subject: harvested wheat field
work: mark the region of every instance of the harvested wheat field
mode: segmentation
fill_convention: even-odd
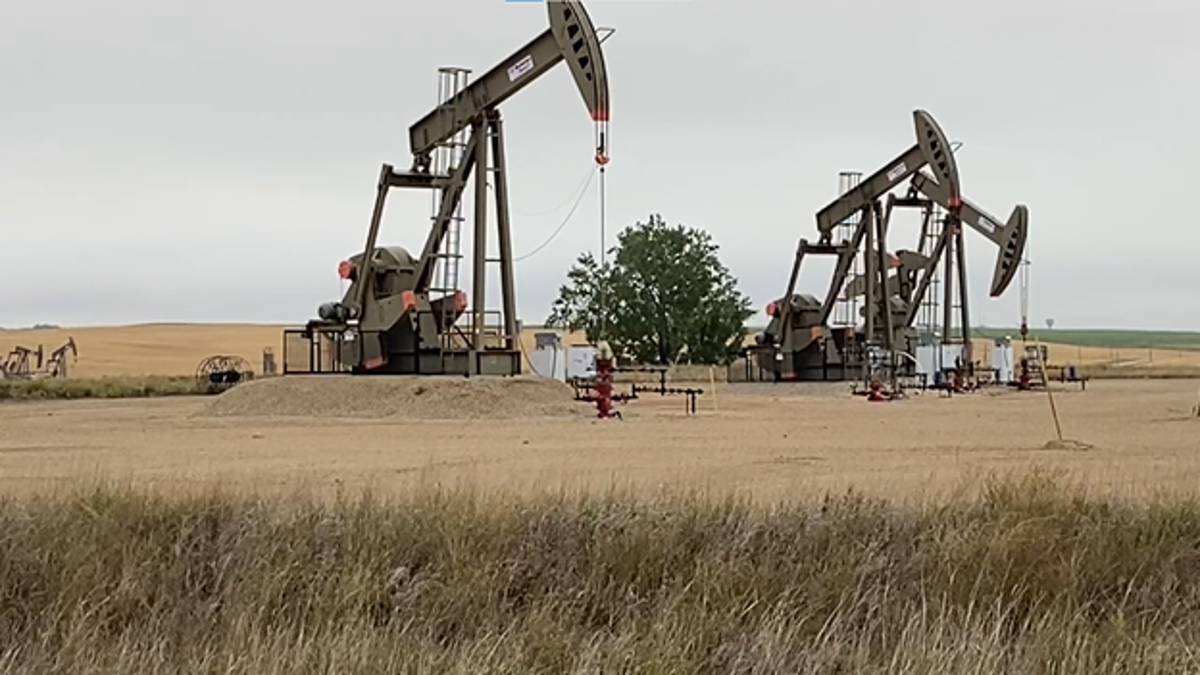
[[[263,350],[268,348],[276,354],[278,362],[282,362],[284,329],[302,327],[303,319],[292,326],[269,324],[197,324],[175,323],[6,330],[0,329],[0,358],[18,345],[35,350],[40,346],[47,354],[73,338],[78,346],[78,359],[71,366],[71,376],[88,378],[157,375],[192,375],[203,359],[215,355],[237,356],[246,360],[255,372],[261,372]],[[536,328],[528,328],[522,335],[523,346],[527,353],[534,349]],[[585,341],[579,332],[563,335],[566,344]]]
[[[261,371],[263,349],[270,348],[282,361],[283,349],[282,333],[286,326],[267,324],[193,324],[179,323],[37,329],[0,330],[0,357],[18,345],[35,350],[40,345],[47,354],[73,337],[79,349],[78,360],[71,364],[71,376],[88,378],[157,375],[192,375],[203,358],[215,355],[240,356],[257,372]],[[1073,364],[1104,371],[1106,377],[1150,371],[1168,375],[1180,372],[1192,376],[1200,372],[1200,350],[1114,348],[1047,343],[1050,363],[1056,365]],[[535,334],[544,329],[528,326],[522,334],[522,346],[528,354],[535,348]],[[990,340],[976,340],[976,352],[986,362],[991,358]],[[581,332],[562,334],[564,345],[586,342]],[[718,368],[718,376],[725,374]]]
[[[236,489],[270,490],[372,488],[395,493],[423,484],[465,484],[486,489],[605,488],[615,485],[653,491],[668,488],[742,492],[766,500],[799,498],[851,487],[883,495],[919,496],[950,489],[987,472],[1050,467],[1118,492],[1193,489],[1200,482],[1200,420],[1190,416],[1198,383],[1186,380],[1119,380],[1091,382],[1086,391],[1059,388],[1055,394],[1065,442],[1058,442],[1046,394],[1001,391],[943,398],[933,393],[883,405],[849,395],[846,385],[724,384],[700,398],[698,415],[686,415],[683,397],[650,395],[620,407],[625,419],[598,421],[587,403],[574,402],[564,384],[518,378],[507,382],[457,378],[287,377],[242,384],[218,397],[8,403],[0,405],[0,490],[19,491],[105,477],[177,491],[217,484]]]

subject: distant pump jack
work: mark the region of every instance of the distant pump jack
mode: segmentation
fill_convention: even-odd
[[[945,258],[948,298],[951,267],[957,267],[960,292],[961,327],[969,326],[962,224],[980,233],[999,248],[989,291],[992,298],[1000,295],[1009,287],[1020,267],[1028,231],[1028,208],[1018,204],[1005,224],[962,196],[957,162],[946,135],[928,111],[917,110],[912,113],[917,142],[873,174],[844,192],[817,213],[818,242],[800,239],[785,294],[765,308],[771,320],[751,351],[759,367],[781,379],[845,381],[880,378],[892,380],[915,374],[917,364],[913,354],[919,338],[912,324],[939,263]],[[928,255],[909,250],[888,253],[886,239],[894,207],[921,208],[924,214],[923,235],[936,223],[930,222],[936,205],[947,212],[935,245]],[[824,300],[796,292],[802,262],[807,255],[834,255],[838,260]],[[836,302],[866,296],[862,312],[863,325],[828,326]],[[849,278],[851,265],[862,256],[867,271],[861,277]],[[835,243],[834,232],[849,223],[854,226],[848,239]],[[899,198],[891,191],[910,179],[907,195]],[[970,365],[970,339],[964,341],[964,360]],[[951,314],[948,301],[944,332],[948,334]]]

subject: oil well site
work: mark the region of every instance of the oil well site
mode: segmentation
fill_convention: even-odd
[[[595,127],[596,161],[602,188],[608,158],[609,84],[602,44],[613,31],[597,29],[578,2],[549,2],[547,29],[480,76],[458,67],[437,69],[438,105],[409,127],[410,166],[382,165],[363,248],[336,265],[346,291],[339,300],[314,299],[315,315],[288,328],[257,326],[175,326],[6,332],[6,382],[62,382],[79,377],[193,376],[196,396],[150,400],[46,401],[0,406],[1,480],[11,489],[98,471],[180,486],[203,476],[229,483],[405,484],[415,480],[478,480],[488,484],[568,483],[706,486],[772,497],[793,496],[804,483],[820,487],[855,485],[919,493],[978,472],[1048,463],[1120,489],[1191,482],[1196,386],[1191,380],[1091,379],[1093,373],[1111,370],[1099,348],[1044,344],[1027,333],[1027,239],[1043,225],[1016,194],[996,213],[970,200],[971,171],[955,157],[958,145],[929,110],[915,109],[871,172],[831,170],[839,189],[816,213],[816,229],[796,243],[794,257],[775,256],[783,292],[765,307],[769,325],[745,333],[739,357],[726,366],[654,365],[629,361],[581,332],[524,327],[517,311],[502,104],[561,64],[568,72]],[[995,252],[988,297],[1021,293],[1020,330],[988,340],[973,334],[965,249],[971,239]],[[431,223],[424,241],[395,242],[383,226],[386,202],[431,196]],[[833,275],[816,286],[799,282],[806,263],[819,257],[832,262]],[[916,241],[898,241],[892,223],[907,212],[920,224]],[[1159,364],[1193,367],[1190,351],[1160,352]]]
[[[67,0],[7,7],[0,142],[0,222],[6,226],[0,288],[0,673],[210,673],[272,675],[303,673],[896,673],[1200,673],[1200,341],[1188,257],[1200,243],[1176,203],[1195,153],[1196,44],[1180,37],[1200,16],[1190,3],[996,5],[816,3],[598,2],[328,3],[89,3]],[[565,195],[574,165],[588,173],[557,209],[532,213]]]

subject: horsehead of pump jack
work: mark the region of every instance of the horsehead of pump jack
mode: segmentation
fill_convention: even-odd
[[[588,112],[596,123],[609,122],[609,89],[605,64],[599,38],[589,16],[578,0],[550,0],[545,3],[548,11],[549,28],[454,97],[429,113],[410,127],[410,144],[413,157],[413,173],[428,173],[433,151],[461,129],[464,114],[469,118],[499,105],[565,59]]]
[[[945,188],[948,198],[947,210],[953,213],[961,203],[961,191],[957,164],[949,142],[940,126],[926,110],[915,110],[913,116],[917,142],[903,153],[844,194],[839,196],[816,214],[821,245],[829,245],[835,228],[854,214],[881,197],[927,165],[933,169],[936,181]]]
[[[1023,254],[1028,232],[1028,209],[1023,203],[1015,206],[1006,224],[1000,225],[999,220],[963,197],[957,164],[949,141],[940,126],[928,111],[917,109],[913,114],[917,143],[874,174],[862,181],[845,195],[841,195],[816,215],[821,244],[830,244],[832,235],[837,225],[911,177],[911,186],[946,210],[955,225],[966,224],[995,244],[999,249],[989,289],[990,297],[1000,297],[1015,278]],[[932,170],[932,176],[921,170],[926,165]]]
[[[546,4],[550,27],[418,120],[408,129],[412,162],[410,171],[397,171],[389,164],[382,165],[370,227],[363,251],[339,265],[339,275],[351,282],[341,302],[324,303],[302,333],[312,348],[317,332],[337,345],[336,369],[355,373],[501,375],[520,374],[522,358],[516,308],[504,141],[499,105],[564,60],[597,130],[596,163],[607,164],[606,136],[609,117],[609,90],[601,42],[582,4],[576,0],[548,0]],[[376,247],[387,192],[393,187],[435,189],[439,195],[431,229],[418,256],[398,246]],[[464,232],[472,238],[473,289],[470,308],[457,280],[459,206],[469,179],[475,186],[473,227]],[[434,152],[469,132],[457,164],[441,174],[432,168]],[[485,305],[487,265],[499,266],[501,311],[488,311]],[[494,202],[498,253],[488,254],[488,194]],[[440,272],[436,284],[434,270],[439,263],[455,271],[451,282]],[[485,328],[485,314],[501,314],[499,326]],[[466,328],[455,324],[464,313],[472,319]]]

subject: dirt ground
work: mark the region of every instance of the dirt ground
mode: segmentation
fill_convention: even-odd
[[[380,420],[316,418],[217,418],[203,415],[212,398],[7,403],[0,405],[0,491],[11,494],[104,477],[177,492],[215,484],[231,489],[333,491],[366,487],[387,492],[436,483],[489,489],[659,487],[745,492],[763,499],[804,498],[850,487],[887,496],[917,497],[950,490],[987,472],[1054,466],[1103,489],[1132,494],[1196,489],[1200,480],[1200,419],[1189,418],[1200,382],[1181,380],[1092,381],[1084,393],[1072,388],[1054,393],[1065,437],[1093,446],[1089,449],[1047,449],[1055,431],[1046,394],[1008,391],[941,398],[933,392],[901,402],[873,403],[849,395],[845,386],[729,384],[702,398],[697,416],[686,416],[682,397],[648,398],[625,405],[623,420],[598,421],[589,416],[478,421]]]

